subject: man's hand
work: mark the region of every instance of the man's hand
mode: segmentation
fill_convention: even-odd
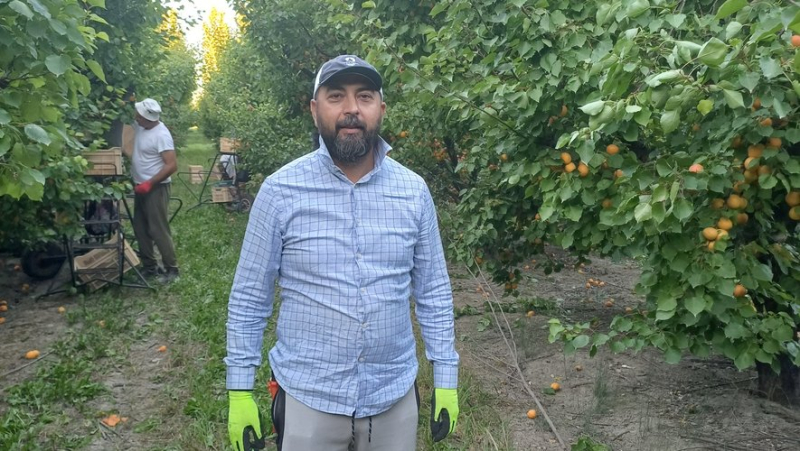
[[[264,449],[264,438],[258,409],[251,391],[229,391],[229,420],[228,425],[229,435],[233,448],[237,451],[249,451],[255,449]]]
[[[454,432],[456,425],[459,412],[457,389],[444,389],[436,388],[432,397],[431,404],[431,430],[433,441],[436,442],[443,440],[449,434]]]
[[[146,194],[150,192],[152,188],[152,184],[149,180],[135,186],[134,190],[136,194],[140,194],[141,195]]]

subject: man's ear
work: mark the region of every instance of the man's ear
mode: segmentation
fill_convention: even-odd
[[[311,99],[310,104],[310,109],[314,122],[315,125],[318,129],[317,115],[317,111],[316,109],[317,103],[315,99]]]

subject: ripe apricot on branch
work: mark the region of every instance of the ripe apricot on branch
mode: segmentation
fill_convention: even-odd
[[[704,168],[701,164],[697,163],[693,164],[689,167],[689,172],[694,173],[699,173],[703,172]]]
[[[572,162],[572,158],[570,154],[567,152],[562,152],[560,156],[560,157],[564,164],[568,164]]]
[[[723,230],[728,231],[732,229],[733,225],[732,221],[730,219],[723,217],[724,218],[720,218],[717,224],[718,228]]]
[[[739,298],[743,297],[747,294],[747,290],[743,285],[739,284],[737,284],[734,289],[734,297]]]
[[[791,45],[794,47],[800,47],[800,35],[793,35],[791,38]]]
[[[708,241],[713,241],[717,239],[719,234],[718,229],[717,229],[713,227],[707,227],[703,229],[702,233],[704,238]]]
[[[614,155],[618,154],[620,149],[619,148],[616,144],[609,144],[606,148],[607,153],[610,155]]]
[[[576,165],[573,163],[571,162],[565,165],[565,170],[567,173],[571,173],[575,171],[576,169]]]

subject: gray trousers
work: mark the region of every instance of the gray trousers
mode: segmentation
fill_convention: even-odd
[[[162,258],[164,269],[177,269],[177,261],[170,230],[168,205],[170,197],[171,188],[169,183],[154,185],[149,193],[142,195],[136,193],[135,198],[133,225],[135,236],[139,245],[139,254],[144,268],[155,268],[157,264],[154,249],[154,244],[157,246]]]
[[[387,411],[372,417],[356,419],[350,416],[330,414],[311,409],[290,396],[281,389],[276,397],[272,412],[274,424],[278,433],[278,449],[284,451],[415,451],[416,441],[419,403],[415,385],[409,392]]]

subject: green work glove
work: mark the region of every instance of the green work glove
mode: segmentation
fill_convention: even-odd
[[[265,441],[263,436],[262,425],[258,408],[256,404],[251,391],[229,391],[229,416],[228,427],[229,435],[233,448],[237,451],[247,451],[265,448]]]
[[[445,389],[435,388],[431,402],[431,430],[433,441],[436,442],[443,440],[449,434],[454,432],[456,425],[459,412],[457,389]]]

